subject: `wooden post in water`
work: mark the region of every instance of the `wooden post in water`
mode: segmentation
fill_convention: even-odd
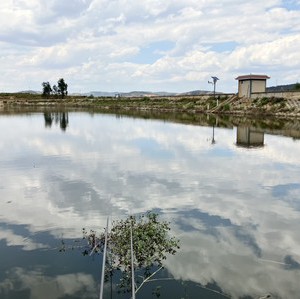
[[[132,299],[135,299],[135,287],[134,270],[134,259],[133,244],[132,227],[132,220],[131,222],[130,231],[131,253],[131,266],[132,282]]]
[[[107,246],[108,228],[109,217],[107,217],[107,222],[105,234],[105,241],[103,255],[102,268],[101,279],[100,288],[100,292],[99,299],[103,299],[104,280],[105,272],[106,253]]]

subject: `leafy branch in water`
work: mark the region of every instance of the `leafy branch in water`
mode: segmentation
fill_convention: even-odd
[[[163,266],[163,262],[167,257],[168,253],[174,255],[179,248],[179,239],[169,236],[170,227],[170,223],[158,220],[158,215],[154,213],[149,213],[138,216],[131,216],[123,220],[113,221],[111,230],[108,234],[108,252],[106,264],[106,272],[105,276],[106,280],[113,275],[114,271],[122,271],[119,287],[120,292],[131,292],[131,262],[130,239],[130,229],[132,225],[133,237],[134,265],[134,270],[143,273],[142,280],[136,279],[137,290],[151,277],[159,271]],[[88,246],[82,251],[83,255],[89,255],[102,252],[104,251],[105,232],[97,236],[96,232],[92,230],[88,232],[83,228],[83,238],[87,240]]]

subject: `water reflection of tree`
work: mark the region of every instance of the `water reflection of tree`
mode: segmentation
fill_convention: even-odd
[[[64,131],[65,131],[67,127],[69,122],[68,117],[68,113],[66,112],[44,112],[45,127],[52,127],[53,121],[58,125],[59,124],[61,129]]]
[[[179,248],[179,240],[169,235],[170,227],[168,222],[158,220],[158,215],[153,213],[149,213],[137,217],[131,216],[124,220],[120,220],[112,222],[112,227],[110,231],[107,235],[107,255],[105,267],[105,282],[109,281],[115,275],[120,278],[118,284],[118,293],[127,293],[132,291],[131,271],[132,267],[131,262],[131,226],[132,228],[132,235],[134,263],[135,280],[136,292],[156,274],[163,268],[163,262],[167,257],[168,254],[174,255]],[[105,244],[105,233],[98,234],[92,230],[88,232],[84,227],[83,232],[83,241],[87,242],[82,252],[83,256],[88,256],[103,253]],[[63,242],[63,247],[61,251],[65,251],[65,245]],[[159,292],[155,295],[159,296]]]
[[[52,113],[46,112],[44,112],[45,127],[49,127],[51,128],[53,120],[53,118]]]

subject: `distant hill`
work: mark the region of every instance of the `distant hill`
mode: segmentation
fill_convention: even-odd
[[[291,91],[296,90],[296,88],[299,83],[296,83],[294,84],[280,85],[266,88],[267,92],[278,92]]]
[[[89,93],[84,94],[87,95],[92,95],[96,97],[114,97],[117,95],[119,95],[123,97],[141,97],[145,96],[149,97],[154,96],[168,96],[175,95],[175,93],[159,92],[141,91],[122,92],[108,92],[96,91],[92,91]]]
[[[178,96],[191,95],[200,95],[207,94],[211,93],[211,91],[199,90],[196,90],[192,91],[180,93],[178,93],[159,91],[161,92],[141,91],[121,92],[111,92],[93,91],[83,94],[87,96],[92,95],[96,97],[113,97],[117,95],[119,95],[123,97],[141,97],[166,96],[173,96],[180,95]]]
[[[206,94],[211,94],[212,92],[213,91],[199,90],[193,90],[195,91],[191,91],[178,94],[181,95],[189,95],[194,96]]]
[[[114,97],[118,95],[122,96],[123,97],[152,97],[159,96],[163,97],[172,96],[195,96],[200,95],[209,94],[213,93],[211,91],[203,90],[194,90],[192,91],[185,92],[179,93],[171,92],[159,91],[161,92],[143,91],[119,92],[115,91],[116,92],[94,91],[93,91],[85,93],[71,93],[68,95],[73,96],[89,96],[93,95],[95,97]],[[20,91],[17,93],[24,94],[41,94],[41,92],[40,91],[28,90],[22,90],[24,91]],[[222,94],[221,92],[217,92],[218,94]]]
[[[112,97],[116,95],[117,94],[119,93],[117,92],[110,92],[94,91],[90,91],[92,92],[82,94],[82,95],[86,95],[87,96],[92,95],[96,97]]]
[[[42,93],[37,91],[31,90],[23,90],[25,91],[20,91],[17,93],[26,94],[40,94]]]
[[[161,92],[143,91],[120,92],[116,91],[112,92],[98,91],[93,91],[85,93],[70,93],[69,96],[88,96],[92,95],[95,97],[114,97],[118,95],[124,97],[152,97],[159,96],[163,97],[172,96],[195,96],[208,94],[212,94],[212,91],[202,90],[194,90],[180,93],[160,91]],[[287,91],[300,90],[300,83],[295,83],[293,84],[281,85],[269,87],[265,88],[267,92],[282,92]],[[41,94],[41,91],[28,90],[24,90],[17,93],[24,94]],[[222,94],[222,92],[215,92],[218,94]]]

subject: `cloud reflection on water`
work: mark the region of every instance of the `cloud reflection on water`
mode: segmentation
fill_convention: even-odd
[[[299,144],[288,138],[265,135],[266,147],[253,151],[235,146],[236,130],[215,128],[214,134],[217,142],[212,146],[210,142],[212,128],[123,118],[117,120],[111,116],[95,115],[79,114],[69,114],[69,128],[64,134],[55,128],[45,130],[41,124],[43,116],[37,115],[21,121],[16,117],[17,127],[10,126],[12,119],[0,119],[1,139],[4,146],[0,147],[0,163],[2,170],[0,185],[0,222],[26,225],[32,233],[44,230],[56,237],[77,237],[83,227],[104,228],[106,216],[111,214],[115,220],[130,213],[139,213],[158,208],[162,217],[170,220],[182,244],[182,251],[176,258],[167,260],[167,268],[175,277],[202,283],[215,282],[226,292],[235,298],[247,294],[260,295],[267,292],[276,292],[284,298],[297,298],[299,276],[300,248],[299,224],[300,216],[298,199],[300,194],[300,188],[288,188],[298,184],[297,179],[300,175]],[[6,237],[7,245],[21,245],[18,238]],[[288,262],[293,265],[289,268],[283,264]]]
[[[278,295],[282,298],[297,298],[299,291],[298,282],[300,278],[300,274],[299,270],[286,271],[285,259],[279,260],[278,262],[257,257],[246,244],[237,238],[230,228],[221,228],[218,239],[213,236],[194,231],[189,233],[181,234],[182,249],[176,257],[167,259],[167,269],[178,279],[189,280],[203,284],[216,282],[225,293],[229,294],[234,298],[240,298],[246,295],[251,295],[256,298],[263,294],[269,293]],[[263,255],[268,253],[276,248],[264,248]]]
[[[45,275],[43,269],[35,269],[29,271],[19,267],[17,267],[10,270],[5,280],[0,283],[0,294],[2,293],[1,288],[4,292],[9,292],[10,296],[17,298],[40,299],[40,298],[47,299],[58,299],[63,297],[72,296],[72,298],[98,298],[94,295],[97,293],[96,283],[91,275],[83,273],[66,274],[53,277]]]

